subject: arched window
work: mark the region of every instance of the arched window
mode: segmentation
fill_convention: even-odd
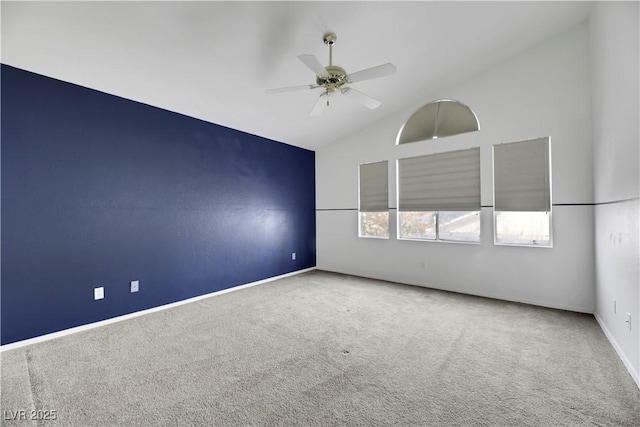
[[[455,100],[444,99],[431,102],[425,105],[412,114],[399,131],[396,141],[396,145],[440,138],[479,130],[479,122],[474,112],[467,106]]]

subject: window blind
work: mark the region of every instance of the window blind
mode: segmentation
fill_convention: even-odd
[[[397,145],[431,139],[438,137],[444,137],[479,130],[479,125],[477,117],[469,107],[456,101],[444,99],[432,102],[422,107],[414,113],[405,123],[399,132],[396,141]]]
[[[388,161],[382,161],[373,163],[359,165],[359,180],[360,202],[359,210],[362,212],[384,212],[388,211]]]
[[[535,212],[550,211],[551,202],[550,191],[550,154],[549,137],[524,141],[494,145],[493,149],[494,165],[494,211],[528,211]]]
[[[398,160],[398,210],[403,211],[480,211],[480,148],[471,149],[406,158]]]

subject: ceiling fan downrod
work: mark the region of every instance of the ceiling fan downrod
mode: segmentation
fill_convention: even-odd
[[[326,32],[323,36],[323,41],[329,48],[329,66],[323,67],[327,72],[323,75],[317,75],[316,84],[325,88],[327,97],[342,86],[348,82],[348,77],[346,72],[343,68],[333,65],[332,56],[332,49],[337,39],[336,33],[331,32]]]
[[[335,43],[337,39],[336,33],[328,32],[323,35],[323,40],[325,44],[329,46],[329,66],[332,66],[332,48]]]

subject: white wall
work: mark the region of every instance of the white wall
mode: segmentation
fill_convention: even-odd
[[[640,197],[640,110],[640,89],[639,2],[620,3],[612,2],[596,4],[590,20],[593,115],[595,221],[596,279],[596,317],[639,386],[640,356],[640,245],[639,239]],[[626,313],[630,313],[632,319],[631,330],[626,326]],[[617,310],[614,314],[613,299],[617,300]]]
[[[591,313],[595,306],[593,175],[588,27],[585,23],[533,47],[448,90],[423,89],[422,101],[368,128],[316,151],[317,243],[317,267],[322,269],[391,280],[401,282]],[[395,158],[481,146],[482,190],[482,244],[402,241],[395,239],[395,210],[391,209],[392,233],[390,240],[362,239],[357,238],[358,164],[388,159],[390,167],[390,207],[396,208]],[[493,144],[528,139],[550,135],[552,152],[553,249],[493,246],[491,148]],[[421,105],[438,98],[452,98],[469,105],[479,117],[482,131],[431,141],[395,146],[395,137],[403,122]]]

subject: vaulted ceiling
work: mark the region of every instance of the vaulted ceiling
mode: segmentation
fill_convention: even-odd
[[[591,5],[587,2],[210,2],[1,2],[2,63],[297,146],[314,149],[356,131],[400,110],[419,107],[431,100],[429,95],[433,88],[454,84],[538,42],[587,19]],[[382,105],[374,110],[367,109],[347,97],[336,96],[322,115],[311,117],[309,113],[319,94],[319,89],[273,94],[266,94],[266,89],[314,83],[316,76],[295,57],[301,53],[315,54],[324,65],[328,65],[328,50],[321,37],[329,29],[338,35],[332,61],[350,73],[390,61],[398,68],[393,76],[352,84],[355,88],[382,101]]]

